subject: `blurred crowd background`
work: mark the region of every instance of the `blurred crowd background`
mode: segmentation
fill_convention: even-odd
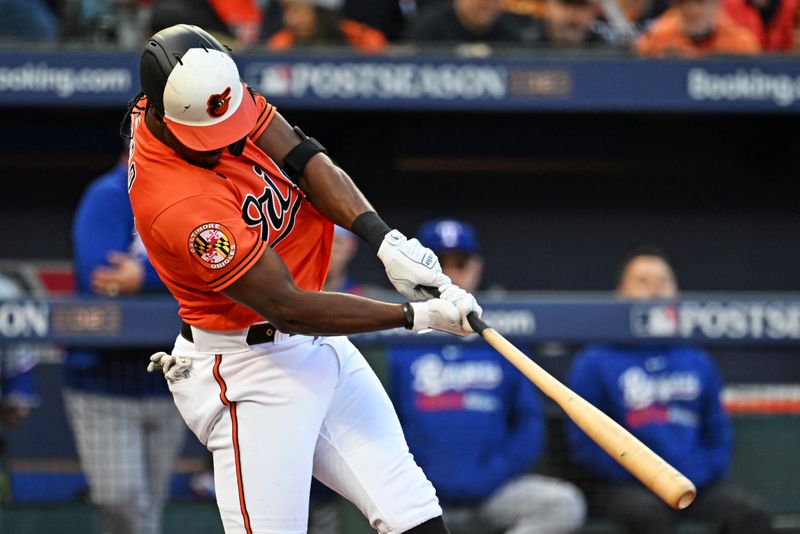
[[[220,532],[207,455],[173,414],[160,377],[144,373],[148,354],[165,346],[90,347],[17,341],[20,324],[8,303],[26,299],[168,299],[134,236],[125,187],[125,145],[118,134],[125,103],[13,100],[10,66],[20,54],[51,66],[126,52],[133,60],[147,36],[173,23],[199,24],[230,46],[235,57],[285,59],[286,66],[323,59],[500,61],[546,60],[542,83],[562,83],[551,98],[544,85],[542,105],[471,108],[470,102],[410,104],[401,100],[361,107],[357,100],[341,107],[297,100],[279,108],[287,119],[318,139],[350,174],[387,221],[435,249],[452,277],[487,302],[548,303],[692,298],[730,303],[737,299],[787,302],[784,315],[762,318],[782,333],[773,343],[752,340],[758,332],[738,323],[708,325],[735,333],[715,343],[647,347],[522,336],[519,346],[555,375],[676,456],[715,498],[683,523],[641,494],[566,422],[560,412],[479,341],[455,345],[440,339],[421,348],[371,340],[361,346],[391,393],[416,455],[436,480],[454,533],[665,532],[754,532],[800,532],[800,348],[800,214],[800,130],[797,126],[800,81],[789,78],[787,104],[765,111],[758,106],[677,110],[646,103],[666,91],[658,75],[675,67],[732,68],[748,74],[795,72],[800,46],[800,9],[794,0],[0,0],[0,166],[3,183],[0,223],[6,238],[0,253],[0,433],[0,531],[18,534]],[[385,296],[390,288],[374,256],[340,228],[327,289]],[[358,534],[369,531],[356,512],[322,487],[313,486],[311,533]],[[624,382],[615,364],[640,357],[643,375],[628,375],[636,401],[627,405],[597,384]],[[597,108],[556,106],[579,82],[598,94]],[[621,60],[608,70],[647,77],[634,93],[602,77],[608,60]],[[112,324],[119,316],[59,318],[69,324]],[[676,437],[662,428],[672,425],[703,429]],[[586,62],[599,65],[592,80],[578,79]],[[641,103],[636,109],[618,105],[629,98]]]
[[[135,47],[158,29],[178,23],[199,24],[237,49],[283,51],[299,47],[339,44],[366,53],[379,53],[394,45],[459,44],[466,53],[485,54],[484,48],[466,45],[490,44],[496,47],[615,49],[621,51],[631,50],[646,56],[690,56],[708,53],[744,54],[796,52],[798,45],[798,2],[794,0],[108,0],[2,0],[4,18],[0,25],[0,39],[47,43],[89,43],[96,45]]]

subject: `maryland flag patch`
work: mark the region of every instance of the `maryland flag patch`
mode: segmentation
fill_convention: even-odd
[[[190,235],[188,245],[193,257],[199,260],[205,266],[212,269],[221,269],[230,263],[235,256],[236,246],[232,233],[225,226],[218,223],[206,223],[194,229]]]

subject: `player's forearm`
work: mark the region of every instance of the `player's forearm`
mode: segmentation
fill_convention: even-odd
[[[257,263],[238,279],[222,291],[228,298],[247,306],[271,322],[280,330],[287,333],[299,333],[313,335],[342,335],[405,326],[409,322],[401,306],[347,294],[304,291],[296,286],[288,270],[279,255],[271,249],[267,249]]]
[[[300,187],[308,196],[312,204],[321,214],[333,222],[345,228],[350,229],[353,221],[361,214],[375,210],[345,171],[338,167],[325,154],[318,154],[308,162],[303,176],[299,181]]]
[[[381,302],[357,296],[342,293],[310,292],[298,290],[292,298],[276,301],[263,310],[256,310],[271,321],[283,332],[311,335],[344,335],[406,326],[406,317],[400,305]]]

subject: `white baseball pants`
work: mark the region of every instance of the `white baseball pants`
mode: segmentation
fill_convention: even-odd
[[[400,534],[442,513],[433,487],[410,455],[396,413],[382,385],[357,349],[345,337],[290,336],[277,332],[275,342],[247,346],[245,332],[227,333],[211,332],[192,327],[194,343],[178,337],[172,354],[191,357],[188,378],[169,383],[176,404],[188,426],[213,454],[217,501],[226,533],[279,534],[302,534],[306,532],[311,474],[355,504],[379,533]]]

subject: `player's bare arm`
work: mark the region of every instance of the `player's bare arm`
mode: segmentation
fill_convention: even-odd
[[[319,152],[312,156],[306,163],[302,173],[297,179],[297,183],[317,210],[334,223],[351,230],[353,221],[361,214],[375,211],[371,205],[344,170],[334,164],[326,154]],[[281,166],[284,166],[284,159],[294,147],[300,144],[302,140],[298,134],[280,114],[276,114],[264,132],[256,141],[256,145]]]
[[[409,240],[397,230],[392,230],[379,216],[346,172],[338,166],[322,151],[322,147],[314,140],[310,140],[291,126],[280,114],[276,113],[269,125],[256,141],[256,145],[281,166],[287,169],[291,178],[295,180],[317,210],[334,223],[349,229],[372,246],[383,263],[390,281],[399,292],[411,300],[429,299],[452,285],[448,277],[443,274],[436,255],[414,239]],[[453,301],[465,315],[475,310],[480,314],[480,308],[472,297],[462,298]],[[297,149],[305,144],[307,149],[297,154]],[[443,294],[453,295],[451,291]]]
[[[222,291],[225,296],[251,308],[267,319],[283,332],[313,335],[342,335],[400,327],[416,330],[432,328],[462,335],[470,332],[463,329],[460,313],[456,305],[441,299],[403,305],[387,303],[348,294],[327,292],[305,291],[297,287],[289,271],[277,253],[268,247],[258,262],[235,282]]]

